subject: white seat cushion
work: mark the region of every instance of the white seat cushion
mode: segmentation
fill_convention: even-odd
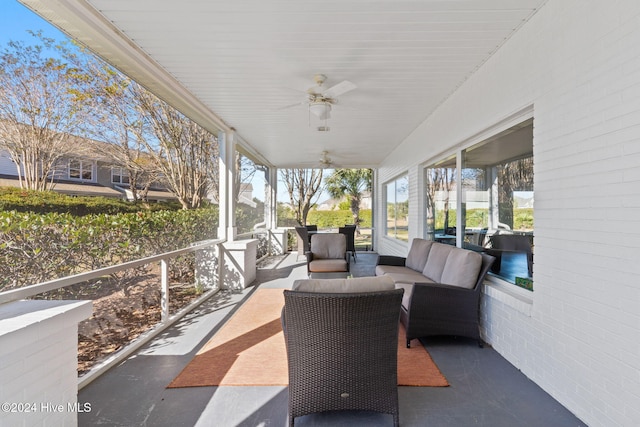
[[[313,259],[327,259],[346,258],[346,238],[344,234],[334,233],[320,233],[318,234],[314,234],[311,238],[310,250],[313,254]]]
[[[386,291],[396,289],[392,279],[384,276],[379,277],[366,277],[347,279],[309,279],[297,280],[293,282],[292,290],[304,292],[337,293],[377,292]]]
[[[442,274],[440,283],[471,289],[476,285],[482,262],[482,256],[478,253],[468,250],[457,248],[449,253]]]
[[[348,262],[344,259],[321,259],[317,260],[314,260],[309,263],[309,272],[344,272],[348,271]]]

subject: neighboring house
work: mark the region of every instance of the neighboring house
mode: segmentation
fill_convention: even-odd
[[[238,198],[238,202],[246,205],[252,208],[257,208],[257,203],[253,199],[253,185],[250,183],[240,183],[240,190]]]
[[[99,196],[132,200],[127,171],[118,165],[111,154],[113,145],[108,143],[72,135],[68,135],[68,144],[72,144],[74,156],[66,156],[58,160],[50,174],[50,178],[52,182],[52,190],[61,193],[76,196]],[[17,168],[10,154],[5,150],[0,149],[0,186],[20,187],[20,183]],[[153,187],[148,193],[148,201],[164,201],[176,199],[166,186],[159,183],[154,183]]]
[[[82,148],[76,156],[63,158],[57,163],[53,173],[53,183],[52,190],[61,193],[74,196],[97,196],[117,198],[133,201],[133,194],[130,187],[129,177],[126,169],[118,166],[109,153],[111,144],[74,136],[73,143]],[[10,155],[7,151],[0,149],[0,187],[20,187],[17,168]],[[147,201],[157,202],[176,201],[176,197],[167,187],[159,182],[155,182],[147,193]],[[241,187],[238,201],[253,208],[257,206],[253,199],[253,185],[245,182]],[[212,203],[218,203],[212,199]]]
[[[65,157],[58,162],[52,174],[52,190],[60,193],[77,196],[100,196],[132,200],[127,174],[121,167],[113,165],[109,158],[102,155],[89,154],[88,150],[77,157]],[[15,164],[7,152],[0,150],[0,186],[6,186],[19,187],[18,172]],[[175,195],[161,185],[155,185],[148,193],[148,201],[160,201],[175,200]],[[84,140],[85,147],[88,141],[93,145],[104,144],[95,141]]]
[[[257,203],[253,199],[253,185],[250,183],[240,183],[240,191],[238,197],[238,202],[248,206],[252,208],[257,208]],[[210,193],[208,197],[213,204],[218,204],[218,200],[216,198],[214,194]]]

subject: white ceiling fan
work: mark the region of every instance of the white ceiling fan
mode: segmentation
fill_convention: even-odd
[[[322,156],[319,161],[320,167],[323,169],[331,168],[333,165],[333,161],[328,155],[328,151],[324,150],[326,151],[322,151]]]
[[[330,129],[326,126],[326,120],[331,117],[332,106],[338,103],[338,97],[356,88],[355,84],[347,80],[341,82],[328,88],[325,85],[327,78],[324,74],[316,74],[314,77],[315,85],[309,88],[306,92],[306,100],[284,107],[284,109],[294,107],[300,105],[308,105],[309,114],[312,114],[321,120],[325,120],[325,126],[319,127],[318,130],[326,131]]]

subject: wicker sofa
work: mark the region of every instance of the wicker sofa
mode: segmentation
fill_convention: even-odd
[[[394,256],[379,256],[375,271],[376,276],[387,276],[393,278],[396,288],[404,289],[401,313],[401,322],[405,325],[407,345],[409,347],[411,339],[428,336],[441,335],[451,335],[468,337],[478,340],[479,346],[483,345],[479,329],[479,307],[482,283],[495,258],[485,253],[479,253],[424,239],[414,239],[409,252],[406,258]]]

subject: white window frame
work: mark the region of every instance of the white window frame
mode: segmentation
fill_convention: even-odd
[[[130,178],[127,170],[124,168],[117,166],[112,166],[111,169],[111,183],[114,184],[130,184]],[[113,179],[116,175],[119,179],[117,181]],[[126,182],[122,179],[127,177]],[[119,171],[116,174],[115,171]]]
[[[69,180],[88,182],[95,182],[95,173],[94,162],[86,160],[78,159],[69,159],[68,163],[67,172],[67,176]],[[72,176],[72,171],[76,170],[78,171],[78,176]],[[72,166],[72,162],[76,162],[80,165],[77,168]],[[84,177],[88,172],[89,178]]]
[[[398,217],[397,213],[394,208],[394,232],[390,234],[389,219],[389,212],[388,208],[389,196],[389,188],[393,183],[393,200],[394,206],[398,206],[398,181],[403,180],[407,180],[407,203],[409,203],[408,191],[409,177],[408,173],[405,173],[388,182],[384,183],[385,223],[385,230],[384,235],[388,238],[404,242],[408,242],[408,234],[406,239],[398,237],[397,229],[398,229],[397,223]],[[408,227],[406,232],[408,233]]]

